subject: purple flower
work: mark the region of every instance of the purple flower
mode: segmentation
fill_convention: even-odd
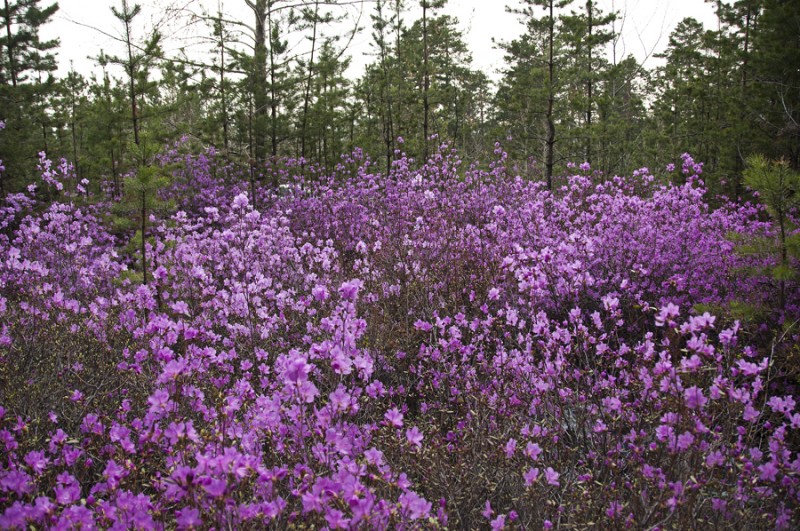
[[[539,444],[535,443],[529,442],[526,447],[525,453],[528,457],[534,461],[538,460],[539,456],[543,451]]]
[[[348,525],[350,520],[344,517],[344,513],[338,510],[334,509],[327,509],[325,514],[325,518],[327,522],[331,529],[346,529]]]
[[[507,458],[512,458],[516,450],[517,442],[514,438],[510,438],[506,444],[504,450],[505,448],[505,454]]]
[[[524,481],[526,486],[529,487],[535,483],[539,476],[540,472],[538,468],[531,468],[523,474]]]
[[[170,398],[170,395],[168,391],[164,389],[157,389],[148,399],[148,403],[150,406],[149,410],[151,414],[163,414],[171,410],[174,404]]]
[[[769,405],[773,412],[785,414],[791,413],[794,409],[796,404],[794,399],[790,396],[779,397],[777,396],[772,396],[768,402],[768,406]]]
[[[559,486],[559,478],[560,474],[550,467],[545,470],[545,478],[548,484],[555,486]]]
[[[417,449],[421,448],[422,445],[423,435],[416,426],[406,430],[406,437],[409,443]]]
[[[307,380],[309,374],[313,367],[312,365],[308,364],[306,358],[302,356],[298,356],[290,361],[284,373],[284,376],[287,382],[295,384],[301,383]]]
[[[17,470],[11,470],[1,477],[0,478],[0,486],[3,490],[15,492],[19,496],[33,492],[33,485],[31,482],[31,478],[27,473]]]
[[[408,491],[401,494],[399,500],[401,507],[410,520],[415,520],[429,517],[432,506],[432,504],[417,494],[413,491]]]
[[[233,207],[237,209],[246,209],[249,204],[249,200],[246,194],[240,192],[233,200]]]
[[[677,447],[679,451],[684,451],[691,447],[694,442],[695,438],[693,434],[689,432],[685,432],[678,436],[677,441]]]
[[[112,490],[116,490],[119,487],[121,479],[127,475],[127,471],[113,460],[109,460],[103,473],[103,477],[107,480],[108,485]]]
[[[176,313],[188,316],[189,314],[189,307],[186,302],[182,301],[177,301],[171,304],[171,309]]]
[[[622,513],[623,506],[617,501],[612,501],[609,506],[609,507],[606,511],[607,516],[612,519],[618,518]]]
[[[772,482],[776,481],[779,470],[774,461],[770,461],[758,466],[759,475],[759,479],[763,481],[767,481]]]
[[[669,303],[660,310],[656,318],[655,322],[656,326],[664,326],[670,319],[679,316],[679,306]]]
[[[708,467],[722,466],[724,463],[724,456],[719,450],[715,450],[707,455],[706,459],[706,463]]]
[[[325,301],[328,297],[328,292],[326,287],[322,285],[316,285],[312,290],[312,295],[316,301]]]
[[[315,385],[309,381],[304,381],[297,386],[295,390],[300,401],[309,404],[313,402],[319,394],[319,392]]]
[[[747,360],[739,360],[737,363],[738,368],[740,369],[745,376],[753,376],[763,371],[766,367],[761,365],[746,361]]]
[[[743,414],[743,420],[750,422],[754,422],[760,416],[760,412],[749,403],[745,407]]]
[[[493,531],[497,531],[505,529],[505,525],[506,517],[505,515],[500,515],[489,523]]]
[[[656,428],[655,432],[657,437],[659,441],[666,442],[672,440],[674,437],[674,429],[672,426],[661,424]]]
[[[384,457],[382,452],[375,448],[370,448],[363,453],[368,463],[373,464],[371,465],[379,466],[383,464]]]
[[[392,426],[400,429],[403,425],[403,415],[397,408],[393,408],[386,412],[384,416],[387,422]]]
[[[603,398],[603,405],[607,412],[611,415],[615,415],[621,413],[622,404],[620,400],[615,396],[610,397]]]
[[[699,409],[704,407],[708,401],[708,400],[704,395],[701,389],[696,386],[692,386],[684,391],[684,396],[687,407],[691,409]]]
[[[425,321],[421,320],[417,320],[414,324],[414,327],[419,330],[421,330],[427,332],[433,329],[433,325]]]
[[[62,505],[69,505],[79,500],[81,492],[78,481],[71,475],[65,472],[56,477],[58,484],[55,488],[56,501]]]
[[[335,411],[347,411],[349,408],[351,403],[351,399],[349,394],[343,386],[339,386],[335,391],[329,394],[330,403],[333,407]]]
[[[47,467],[49,463],[49,458],[47,458],[44,451],[30,451],[25,457],[25,463],[33,470],[36,475],[39,475],[43,473]]]
[[[218,498],[224,496],[227,488],[227,482],[223,479],[209,478],[205,478],[202,483],[203,483],[203,488],[211,497]]]
[[[178,529],[185,530],[200,528],[202,525],[202,520],[200,516],[200,512],[194,507],[186,507],[176,512],[176,522],[178,526]]]
[[[59,529],[85,529],[89,530],[96,529],[94,518],[92,512],[88,508],[78,505],[73,505],[65,509],[61,514],[54,528]]]
[[[489,519],[493,516],[494,512],[491,505],[490,500],[486,500],[484,507],[484,508],[481,513],[484,518],[488,520]]]
[[[363,286],[363,282],[358,279],[354,279],[343,283],[339,289],[339,293],[342,298],[347,301],[354,301],[357,299],[359,291]]]

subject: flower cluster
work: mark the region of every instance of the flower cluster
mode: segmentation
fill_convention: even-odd
[[[775,348],[742,323],[698,308],[769,300],[756,276],[740,274],[765,259],[738,254],[728,234],[769,235],[774,230],[751,204],[710,210],[699,178],[680,185],[662,184],[644,168],[633,176],[604,179],[584,165],[552,191],[512,174],[500,145],[487,170],[465,166],[446,145],[421,168],[401,155],[384,176],[357,150],[329,174],[297,160],[274,163],[253,177],[217,160],[215,152],[185,156],[176,145],[160,162],[178,169],[167,191],[180,210],[152,222],[146,245],[150,282],[134,283],[126,272],[135,262],[105,221],[109,203],[39,205],[30,196],[8,196],[0,217],[0,528],[284,528],[295,525],[332,529],[454,527],[531,528],[600,523],[637,528],[710,526],[787,528],[800,522],[800,416],[795,389],[772,370]],[[703,168],[686,156],[683,171],[694,176]],[[277,192],[257,186],[261,178],[283,183]]]

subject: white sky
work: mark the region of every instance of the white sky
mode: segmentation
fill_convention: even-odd
[[[703,0],[598,0],[597,4],[605,13],[615,9],[621,14],[616,26],[622,29],[622,37],[616,50],[618,59],[631,53],[650,67],[655,60],[650,55],[664,49],[670,32],[681,19],[692,15],[710,28],[717,25],[711,5]],[[94,59],[102,48],[108,54],[122,54],[120,43],[90,26],[112,35],[120,35],[120,24],[112,16],[110,6],[120,4],[122,0],[58,0],[60,7],[52,22],[43,31],[44,37],[58,36],[62,42],[58,52],[61,74],[68,72],[72,60],[76,70],[86,75],[98,70]],[[472,51],[474,67],[481,69],[493,79],[497,79],[497,71],[502,65],[502,53],[493,47],[492,38],[511,41],[522,29],[515,16],[505,13],[505,7],[518,5],[517,0],[450,0],[445,12],[458,17],[467,43]],[[354,77],[360,74],[365,64],[371,61],[370,13],[373,8],[372,2],[365,2],[359,25],[366,28],[354,39],[348,54],[353,58],[349,74]],[[167,53],[175,53],[182,47],[189,46],[198,51],[208,50],[211,46],[199,44],[197,36],[200,28],[189,29],[174,26],[168,29],[169,38],[164,47]],[[140,36],[145,28],[150,27],[161,11],[157,6],[163,5],[167,0],[138,0],[144,11],[138,18],[139,27],[135,29]],[[243,0],[221,0],[225,14],[249,24],[252,16]],[[200,11],[204,5],[216,13],[217,0],[169,0],[173,3]],[[406,13],[405,20],[409,23],[420,15],[415,8]],[[348,13],[351,21],[358,18],[358,8],[350,7]],[[576,0],[573,5],[577,8],[583,4],[583,0]],[[412,0],[410,4],[418,6],[418,1]]]

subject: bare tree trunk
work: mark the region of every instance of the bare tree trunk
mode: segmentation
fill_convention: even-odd
[[[39,93],[38,97],[41,107],[42,116],[41,125],[42,137],[43,141],[43,145],[45,153],[49,151],[48,137],[47,130],[47,126],[46,121],[47,115],[45,111],[46,107],[47,107],[42,94],[42,88],[43,84],[42,79],[42,74],[40,70],[38,73],[38,85],[36,88]]]
[[[588,24],[588,41],[587,90],[586,123],[587,132],[586,147],[586,161],[591,165],[592,159],[592,131],[591,131],[593,115],[592,107],[593,101],[593,81],[592,77],[593,45],[593,4],[592,0],[587,0]]]
[[[253,105],[254,132],[252,142],[253,152],[257,161],[262,164],[266,157],[266,147],[264,125],[267,114],[267,108],[270,104],[265,88],[267,84],[267,32],[268,4],[267,0],[244,0],[254,13],[255,21],[254,44],[254,64],[250,83]]]
[[[134,136],[134,142],[138,147],[140,143],[139,132],[138,106],[135,87],[136,67],[133,57],[132,42],[130,26],[130,19],[124,18],[125,32],[125,36],[128,55],[127,72],[129,79],[129,94],[131,106],[131,113]],[[129,13],[127,0],[123,0],[123,7],[125,14]]]
[[[225,33],[222,20],[221,1],[218,4],[218,19],[217,21],[219,34],[220,60],[220,91],[222,118],[223,134],[223,144],[226,155],[229,151],[229,121],[227,105],[227,94],[225,84]]]
[[[736,154],[735,161],[734,172],[736,176],[734,192],[737,199],[741,195],[742,189],[742,180],[741,176],[744,169],[744,158],[746,155],[743,148],[744,138],[740,127],[743,123],[746,115],[745,104],[747,96],[748,76],[748,67],[751,31],[751,26],[753,15],[752,6],[752,2],[747,2],[747,9],[745,19],[745,24],[744,47],[742,61],[742,72],[740,90],[741,101],[739,117],[739,130],[737,136]]]
[[[147,225],[146,208],[146,196],[144,190],[141,193],[141,234],[142,241],[141,242],[142,265],[143,275],[143,284],[148,285],[147,270],[146,243],[146,229]]]
[[[7,42],[6,47],[9,60],[9,72],[11,76],[12,85],[15,89],[17,86],[17,74],[14,55],[13,42],[11,28],[11,12],[8,0],[4,0],[6,24]]]
[[[306,156],[306,142],[308,111],[309,109],[311,85],[313,77],[313,70],[316,47],[319,4],[319,0],[315,0],[315,7],[313,25],[311,48],[304,98],[303,113],[301,131],[301,156],[304,160]]]
[[[110,149],[110,156],[112,173],[113,183],[113,199],[118,199],[121,194],[121,188],[119,178],[117,165],[113,145]]]
[[[424,117],[423,122],[423,132],[424,160],[427,161],[429,154],[428,148],[429,130],[429,94],[430,82],[428,64],[428,53],[429,55],[428,45],[427,16],[428,2],[423,0],[421,3],[423,11],[422,21],[423,33],[423,69],[424,73],[423,96]]]
[[[75,167],[76,175],[80,176],[80,168],[77,151],[77,143],[76,120],[76,110],[75,91],[71,90],[71,114],[70,123],[72,146],[72,153],[73,163]]]
[[[548,190],[552,190],[552,180],[554,164],[554,148],[556,140],[556,136],[555,125],[553,116],[554,100],[554,28],[555,24],[554,15],[554,0],[550,0],[549,5],[549,26],[548,49],[548,101],[546,118],[547,124],[546,155],[546,183]]]
[[[381,63],[384,78],[382,84],[383,98],[386,104],[383,123],[384,133],[384,138],[386,146],[387,168],[387,175],[391,170],[391,166],[393,158],[394,135],[393,120],[393,107],[392,102],[388,63],[388,51],[382,29],[381,41],[380,45]]]
[[[271,131],[271,154],[273,159],[277,158],[277,110],[278,104],[276,90],[276,68],[274,50],[274,45],[270,45],[269,50],[270,90],[270,109]],[[270,39],[272,39],[272,20],[271,11],[267,11],[267,19]],[[277,187],[277,182],[274,183]]]

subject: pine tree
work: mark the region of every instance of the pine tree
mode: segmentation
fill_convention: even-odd
[[[146,161],[139,168],[125,179],[124,190],[119,202],[114,205],[114,221],[118,228],[135,230],[135,236],[131,239],[130,246],[139,250],[140,254],[141,280],[146,286],[150,280],[148,266],[149,260],[147,251],[151,215],[165,212],[173,206],[170,202],[162,200],[158,193],[170,182],[164,169],[153,163],[153,151],[149,137],[145,132],[140,138],[140,143],[131,148],[137,151],[136,156],[137,160]]]
[[[708,33],[700,22],[693,18],[686,18],[680,22],[670,36],[666,51],[658,56],[666,61],[665,65],[656,70],[652,90],[657,96],[652,109],[659,137],[658,151],[666,158],[658,161],[659,165],[673,159],[685,152],[690,152],[697,160],[710,160],[713,149],[709,142],[713,127],[712,120],[715,105],[712,78],[713,68],[712,64],[713,52],[708,45],[710,41]]]
[[[762,0],[763,9],[758,16],[757,28],[753,36],[752,64],[747,68],[752,69],[752,86],[748,88],[751,122],[761,134],[761,141],[756,150],[776,159],[785,158],[792,170],[800,170],[800,18],[797,3],[780,0]]]
[[[593,162],[593,147],[597,144],[596,119],[599,91],[598,86],[606,76],[610,66],[604,55],[604,49],[614,38],[613,30],[608,27],[616,18],[615,14],[604,14],[597,7],[595,1],[587,0],[582,10],[562,16],[559,34],[564,49],[563,84],[568,87],[569,103],[569,121],[571,125],[569,135],[576,146],[569,148],[562,146],[562,155],[571,160]]]
[[[530,138],[537,135],[536,131],[543,125],[544,132],[542,140],[545,166],[545,178],[548,189],[552,189],[552,182],[556,160],[557,129],[558,115],[562,109],[557,108],[564,72],[563,48],[558,38],[560,27],[560,11],[571,4],[573,0],[522,0],[522,7],[507,10],[517,15],[525,27],[525,34],[510,45],[502,45],[506,52],[506,63],[510,66],[509,72],[530,67],[528,80],[534,80],[529,100],[523,95],[514,105],[519,109],[530,109],[525,114],[534,119],[534,123],[527,123],[525,137]],[[503,80],[507,87],[517,83],[514,79]],[[544,16],[539,18],[536,7],[544,10]],[[533,53],[529,63],[524,55],[528,53]],[[526,152],[526,157],[532,154]]]
[[[280,5],[283,0],[244,0],[255,17],[252,54],[248,55],[238,54],[238,59],[247,76],[245,82],[248,91],[252,137],[251,153],[256,163],[260,165],[265,161],[268,151],[273,159],[278,156],[280,144],[289,137],[290,117],[295,104],[294,81],[291,76],[290,59],[287,55],[289,51],[289,44],[286,35],[297,22],[293,4]]]
[[[120,39],[127,52],[121,56],[109,56],[108,61],[123,67],[127,77],[130,108],[130,114],[134,143],[138,146],[140,142],[143,100],[146,95],[153,93],[157,86],[150,78],[151,70],[156,64],[162,53],[160,46],[161,34],[156,30],[152,31],[141,43],[137,41],[133,33],[133,22],[141,12],[140,4],[129,5],[128,0],[120,0],[120,6],[111,8],[113,14],[123,27],[123,33]]]
[[[37,153],[48,148],[52,130],[47,110],[47,102],[55,88],[55,81],[52,75],[56,68],[54,52],[59,43],[57,39],[46,41],[40,40],[40,29],[51,20],[58,9],[56,2],[43,7],[40,0],[4,0],[0,12],[0,22],[2,26],[0,33],[0,114],[6,122],[7,130],[0,140],[0,159],[4,160],[7,169],[0,181],[0,193],[7,191],[7,180],[16,180],[12,187],[21,187],[28,173],[26,166],[32,167]]]
[[[402,20],[401,15],[404,4],[403,0],[394,0],[394,12],[388,11],[390,6],[386,0],[376,0],[374,13],[370,14],[373,24],[372,37],[377,56],[376,64],[368,67],[366,77],[371,79],[365,88],[369,91],[365,96],[371,107],[376,109],[371,114],[378,117],[381,126],[384,145],[387,173],[391,170],[391,164],[394,158],[394,148],[398,135],[395,128],[395,107],[394,94],[398,89],[397,85],[399,76],[395,69],[398,62],[400,35],[402,27]],[[392,50],[390,38],[393,31],[396,35],[394,51]]]
[[[594,148],[595,157],[592,166],[610,176],[627,173],[651,164],[655,155],[649,148],[650,143],[645,132],[653,125],[648,120],[647,110],[644,103],[647,81],[644,69],[632,55],[611,66],[600,80],[596,93],[597,109],[597,119],[593,125],[595,135]]]
[[[777,257],[776,264],[771,271],[771,276],[778,288],[778,310],[785,311],[787,301],[788,283],[797,281],[799,275],[795,266],[800,258],[800,237],[794,224],[792,215],[800,206],[800,173],[792,169],[787,160],[771,161],[760,155],[755,155],[748,158],[743,181],[748,187],[757,192],[777,227],[777,240],[773,246],[773,252]]]
[[[342,60],[340,51],[336,49],[330,41],[325,40],[316,61],[315,72],[310,89],[309,106],[306,118],[306,133],[308,137],[307,155],[329,168],[335,164],[337,156],[354,146],[347,145],[349,123],[347,115],[350,83],[344,75],[350,60]]]
[[[85,140],[86,153],[82,166],[89,175],[105,176],[111,179],[110,196],[118,199],[122,192],[121,176],[125,172],[123,162],[126,155],[127,138],[127,125],[130,120],[130,103],[128,99],[128,89],[123,81],[112,79],[108,71],[109,60],[102,51],[97,59],[102,71],[102,79],[93,78],[89,84],[89,100],[86,105]]]

